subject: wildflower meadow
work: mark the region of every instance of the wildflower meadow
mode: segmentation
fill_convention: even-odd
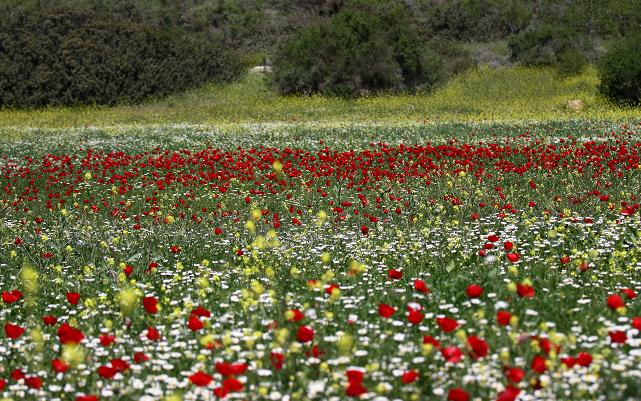
[[[456,123],[367,126],[240,125],[223,131],[203,126],[173,125],[120,128],[35,129],[3,138],[0,144],[0,400],[286,400],[459,400],[641,400],[641,304],[640,253],[641,123],[568,122],[521,124]]]

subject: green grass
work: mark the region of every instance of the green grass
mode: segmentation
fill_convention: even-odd
[[[211,85],[167,98],[151,101],[141,105],[124,105],[113,107],[94,107],[52,108],[33,110],[0,110],[0,128],[56,128],[94,126],[168,124],[194,124],[217,125],[257,123],[317,123],[327,125],[387,123],[401,124],[452,121],[479,121],[502,122],[529,120],[543,121],[576,119],[607,120],[626,120],[639,116],[641,109],[618,108],[599,97],[597,91],[598,77],[595,69],[591,67],[577,77],[562,79],[551,69],[515,68],[491,69],[482,67],[459,76],[429,95],[385,95],[349,100],[317,96],[307,97],[280,97],[269,84],[267,78],[261,74],[249,74],[237,82],[225,85]],[[571,99],[582,99],[586,109],[578,113],[567,109],[566,104]]]

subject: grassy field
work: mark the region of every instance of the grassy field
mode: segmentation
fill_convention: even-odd
[[[0,400],[101,401],[289,400],[464,401],[640,400],[641,362],[641,205],[641,110],[615,108],[596,96],[597,74],[592,68],[572,79],[560,79],[553,70],[510,68],[501,70],[481,69],[462,75],[430,95],[369,97],[351,101],[319,97],[282,98],[269,88],[264,75],[252,74],[231,85],[210,87],[137,106],[0,112],[0,362]],[[584,100],[583,112],[568,111],[565,104],[572,99]]]
[[[356,125],[333,128],[298,128],[294,125],[247,127],[233,131],[172,126],[42,130],[0,142],[0,292],[0,399],[65,401],[130,400],[188,401],[229,399],[280,400],[474,401],[479,400],[640,400],[641,312],[639,189],[641,185],[639,125],[572,121],[530,124],[441,123],[422,126],[370,128]]]
[[[620,108],[610,104],[597,95],[598,78],[595,69],[589,68],[579,76],[563,79],[550,69],[513,68],[493,69],[482,67],[459,76],[431,94],[425,95],[397,95],[368,97],[355,100],[348,100],[316,96],[312,97],[279,97],[262,74],[249,74],[237,82],[222,86],[213,85],[183,94],[149,102],[142,105],[125,105],[114,107],[53,108],[37,110],[0,110],[0,128],[9,129],[129,125],[172,124],[232,125],[236,124],[271,123],[304,124],[311,123],[327,125],[392,123],[398,125],[450,121],[487,121],[491,122],[568,120],[573,119],[612,120],[627,120],[641,115],[641,110]],[[580,98],[586,105],[582,112],[567,110],[567,101]]]

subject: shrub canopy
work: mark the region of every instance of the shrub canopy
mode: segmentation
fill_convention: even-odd
[[[231,54],[220,47],[195,38],[187,38],[172,32],[88,11],[75,11],[66,9],[12,14],[0,26],[0,107],[37,107],[54,105],[101,104],[109,105],[121,102],[138,102],[151,96],[160,96],[187,89],[211,80],[221,81],[230,79],[240,71],[240,65]]]
[[[641,104],[641,33],[636,33],[613,44],[608,50],[598,64],[600,80],[599,88],[600,92],[608,98],[618,103],[636,105]]]
[[[396,7],[386,12],[367,11],[362,9],[346,9],[334,15],[327,24],[317,24],[297,35],[281,49],[274,61],[274,81],[282,94],[303,94],[318,93],[342,96],[351,96],[378,91],[429,88],[441,79],[442,70],[439,55],[425,48],[409,15],[403,7]]]

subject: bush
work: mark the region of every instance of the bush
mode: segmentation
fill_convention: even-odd
[[[438,54],[440,59],[442,59],[442,67],[444,75],[448,77],[450,76],[459,74],[472,68],[476,65],[474,58],[471,52],[463,47],[458,42],[439,37],[434,37],[428,41],[428,47],[433,51]]]
[[[530,29],[511,37],[508,42],[512,61],[516,61],[524,65],[532,66],[553,65],[559,64],[559,57],[563,54],[570,57],[575,56],[570,53],[565,53],[571,51],[580,51],[582,47],[579,38],[567,29],[551,25],[545,25],[541,27]]]
[[[240,63],[221,48],[193,38],[188,39],[177,34],[95,13],[65,10],[56,10],[6,15],[0,28],[0,107],[37,107],[53,105],[102,104],[109,105],[121,102],[138,102],[151,96],[160,96],[187,89],[211,80],[225,81],[240,72]]]
[[[559,54],[557,57],[557,63],[556,68],[560,75],[565,77],[570,76],[576,75],[581,73],[587,64],[587,59],[585,55],[580,51],[576,49],[567,49]]]
[[[318,93],[342,96],[355,96],[366,93],[381,91],[430,88],[442,78],[439,56],[420,45],[421,41],[406,11],[401,6],[380,14],[353,9],[346,9],[336,14],[325,24],[315,25],[297,35],[279,51],[274,61],[274,81],[282,94],[303,94]]]
[[[618,103],[636,105],[641,104],[641,32],[621,40],[613,44],[608,50],[598,64],[599,74],[600,78],[599,91],[608,98]]]

